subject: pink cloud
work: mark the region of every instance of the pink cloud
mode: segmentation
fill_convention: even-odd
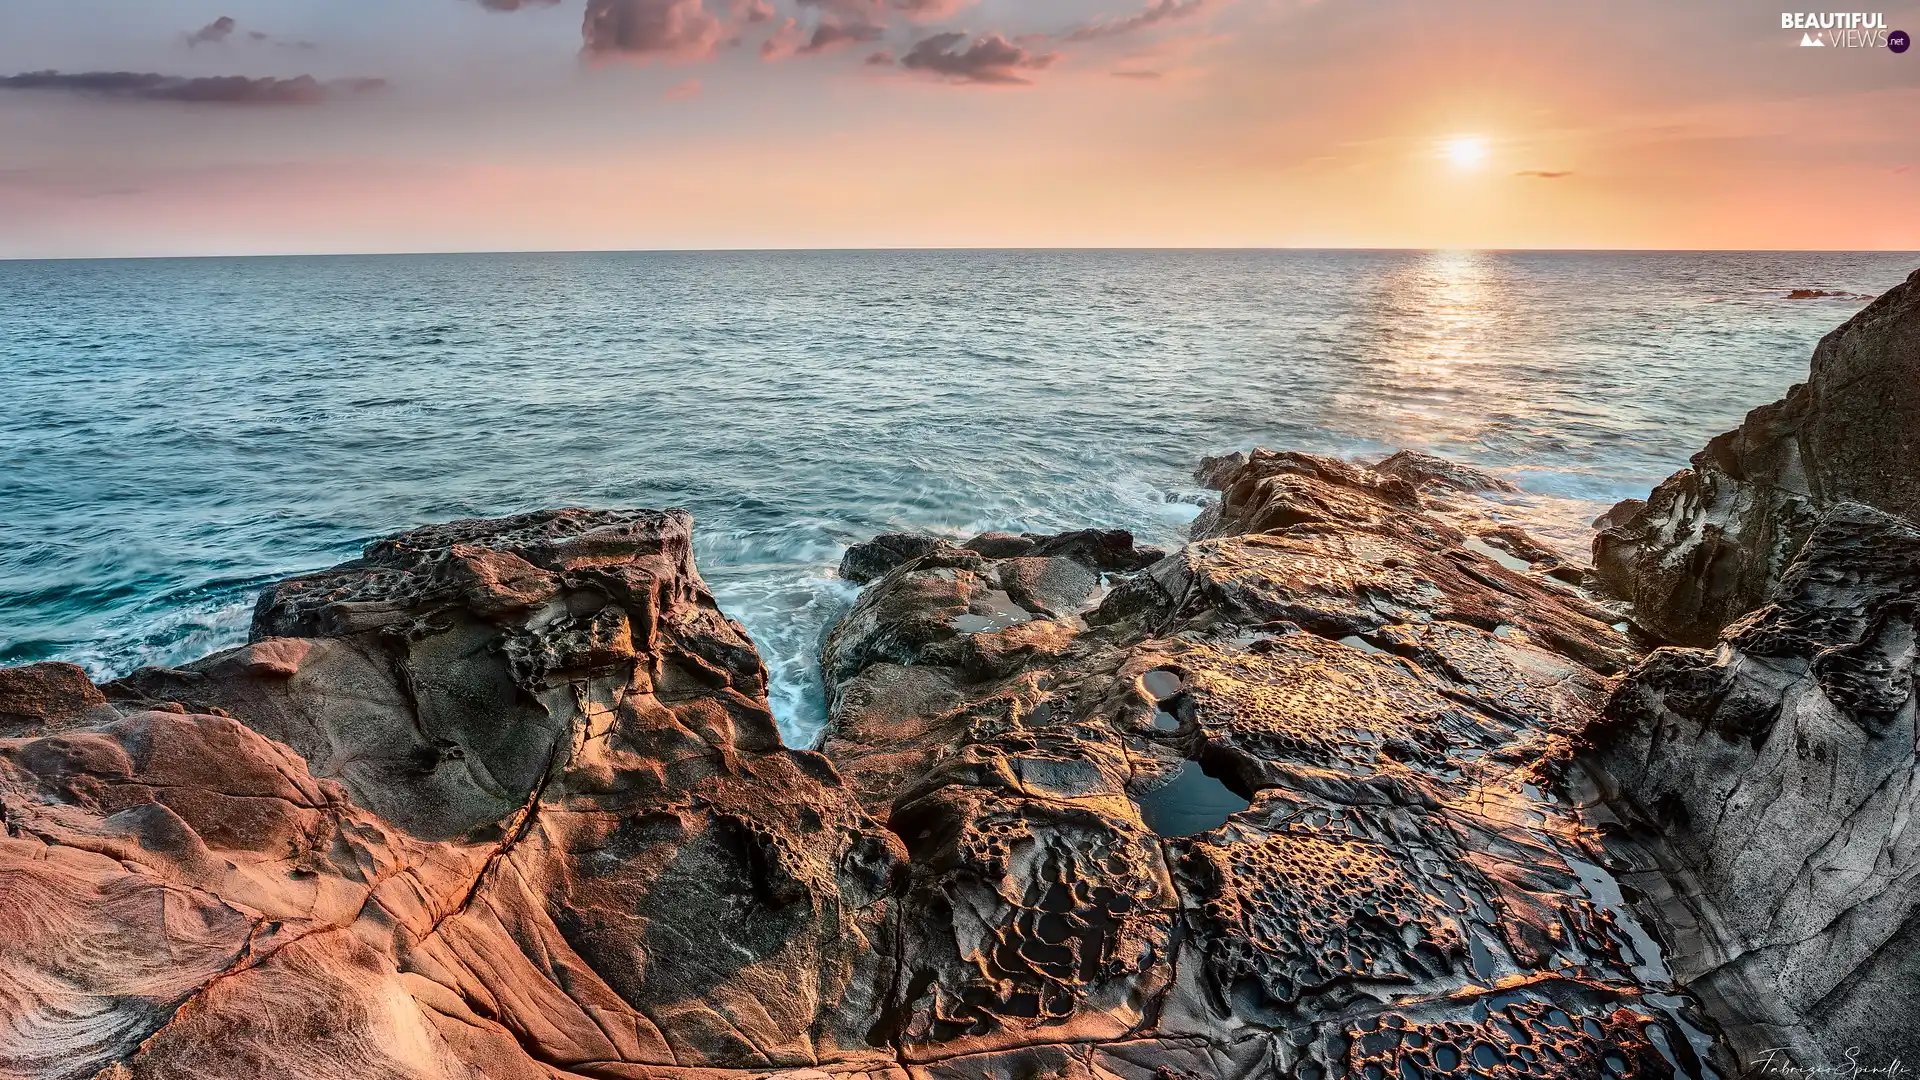
[[[1068,34],[1066,40],[1081,41],[1121,36],[1149,28],[1164,22],[1187,18],[1197,14],[1208,0],[1155,0],[1145,10],[1132,16],[1118,19],[1104,19],[1086,25]]]
[[[583,53],[597,59],[637,59],[698,60],[711,58],[728,35],[721,19],[709,12],[701,0],[588,0],[583,27]]]
[[[934,35],[915,44],[900,61],[901,67],[937,76],[952,82],[1003,85],[1022,85],[1029,82],[1020,72],[1046,68],[1058,57],[1055,53],[1037,54],[996,34],[970,40],[965,33],[950,32]]]

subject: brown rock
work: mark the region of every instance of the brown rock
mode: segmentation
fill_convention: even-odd
[[[79,666],[61,662],[46,662],[14,668],[0,669],[0,736],[15,737],[80,721],[108,704],[105,697]]]
[[[1413,450],[1402,450],[1372,466],[1373,471],[1383,475],[1401,478],[1418,487],[1429,487],[1458,492],[1514,492],[1519,490],[1515,485],[1491,474],[1435,455]]]
[[[0,1073],[37,1077],[601,1077],[668,1080],[1381,1076],[1470,1068],[1481,1077],[1703,1077],[1686,1005],[1591,853],[1573,810],[1547,792],[1629,648],[1572,590],[1467,543],[1492,523],[1437,517],[1415,484],[1325,459],[1256,452],[1225,480],[1230,510],[1215,534],[1163,559],[1122,533],[1085,532],[869,552],[879,575],[823,649],[834,712],[821,754],[780,746],[753,645],[715,606],[691,561],[690,520],[678,513],[560,511],[421,529],[374,544],[363,559],[268,590],[249,645],[176,670],[145,670],[106,689],[112,703],[65,729],[0,741],[0,904],[22,916],[0,926]]]
[[[422,529],[375,544],[360,561],[274,587],[261,601],[253,644],[178,670],[146,670],[114,686],[104,722],[0,744],[0,894],[21,918],[0,950],[0,1073],[28,1076],[551,1076],[590,1062],[595,1075],[652,1075],[654,1070],[891,1069],[894,1055],[867,1044],[894,964],[893,889],[904,848],[866,813],[823,758],[781,748],[764,697],[765,673],[743,632],[718,612],[691,562],[690,519],[679,513],[561,511]]]
[[[834,715],[823,751],[908,846],[910,879],[901,907],[901,967],[877,1033],[921,1076],[1132,1076],[1407,1075],[1432,1065],[1435,1048],[1486,1075],[1589,1075],[1611,1051],[1622,1075],[1671,1073],[1646,1031],[1684,1047],[1689,1026],[1651,1001],[1632,959],[1632,917],[1585,858],[1571,811],[1539,790],[1605,698],[1606,678],[1632,655],[1599,610],[1560,584],[1469,548],[1459,526],[1430,516],[1412,484],[1331,460],[1257,452],[1238,465],[1213,463],[1229,498],[1212,535],[1126,578],[1084,619],[1021,602],[1004,626],[980,614],[1020,597],[1035,548],[996,541],[906,566],[871,585],[825,648]],[[1012,655],[1001,642],[1046,636],[1050,647]]]

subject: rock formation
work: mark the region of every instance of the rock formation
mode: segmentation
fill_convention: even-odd
[[[1644,503],[1630,499],[1603,516],[1594,554],[1595,573],[1617,594],[1632,602],[1635,622],[1661,641],[1710,649],[1727,625],[1765,603],[1827,507],[1855,502],[1910,519],[1920,519],[1920,320],[1920,270],[1818,343],[1809,380],[1780,401],[1752,411],[1739,429],[1719,436],[1693,458],[1693,467],[1668,478]]]
[[[1911,826],[1917,795],[1915,667],[1920,601],[1920,273],[1820,342],[1809,382],[1720,437],[1647,500],[1612,510],[1596,543],[1596,570],[1632,604],[1635,623],[1688,648],[1658,649],[1626,677],[1593,734],[1594,754],[1622,823],[1614,851],[1639,867],[1626,875],[1666,934],[1675,973],[1713,1007],[1741,1061],[1754,1062],[1776,1049],[1801,1067],[1841,1070],[1920,1062],[1920,847]]]
[[[820,753],[780,746],[753,645],[715,607],[692,562],[684,513],[561,511],[422,529],[373,544],[363,559],[268,590],[247,647],[96,688],[68,665],[0,673],[0,936],[0,1075],[11,1077],[893,1078],[1700,1077],[1712,1046],[1569,809],[1546,790],[1632,655],[1627,643],[1513,531],[1471,515],[1466,474],[1402,459],[1390,475],[1319,458],[1259,452],[1211,470],[1226,497],[1202,539],[1165,558],[1118,533],[980,537],[964,545],[898,535],[849,552],[848,575],[873,581],[824,649],[834,720]]]
[[[1880,1068],[1892,1057],[1920,1062],[1920,841],[1908,825],[1920,808],[1920,772],[1916,772],[1915,645],[1920,633],[1920,533],[1911,524],[1856,504],[1825,515],[1767,605],[1732,626],[1718,650],[1661,649],[1633,671],[1612,702],[1596,738],[1606,770],[1639,811],[1639,872],[1626,876],[1635,889],[1656,901],[1655,918],[1666,927],[1674,972],[1712,1005],[1744,1061],[1781,1047],[1808,1067],[1837,1067],[1862,1048]]]
[[[888,1006],[901,843],[872,820],[820,755],[782,748],[764,699],[765,672],[744,632],[718,612],[694,569],[685,514],[559,512],[422,529],[375,544],[357,563],[274,587],[260,600],[251,644],[180,670],[146,670],[98,695],[66,666],[44,665],[0,678],[0,796],[6,831],[0,842],[0,1075],[30,1077],[691,1077],[710,1067],[768,1071],[829,1061],[886,1068],[894,1057],[867,1039]]]

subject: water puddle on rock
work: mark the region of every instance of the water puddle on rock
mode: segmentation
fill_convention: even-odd
[[[1220,780],[1206,773],[1196,762],[1186,761],[1169,782],[1141,796],[1138,800],[1144,821],[1156,834],[1166,837],[1184,837],[1206,832],[1223,825],[1232,815],[1250,808],[1250,801],[1237,795]]]
[[[1162,669],[1148,672],[1142,678],[1143,687],[1156,706],[1153,725],[1156,730],[1164,732],[1178,731],[1183,722],[1175,711],[1174,699],[1184,692],[1184,682],[1176,672]]]
[[[987,593],[983,599],[975,601],[971,607],[985,609],[985,614],[972,611],[957,617],[952,622],[953,628],[963,634],[992,633],[1031,621],[1036,617],[1017,603],[1005,591],[995,590]]]
[[[1492,559],[1508,570],[1525,573],[1532,569],[1532,564],[1492,545],[1478,537],[1470,537],[1462,542],[1461,547]]]

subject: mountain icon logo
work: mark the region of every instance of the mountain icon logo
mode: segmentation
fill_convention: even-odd
[[[1808,33],[1803,35],[1802,43],[1800,43],[1802,47],[1824,47],[1824,42],[1820,39]]]

